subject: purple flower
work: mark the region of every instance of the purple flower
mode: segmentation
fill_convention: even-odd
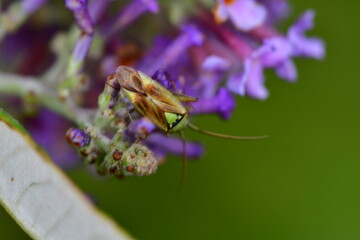
[[[178,138],[170,137],[164,136],[166,135],[154,133],[149,136],[146,140],[146,145],[156,153],[163,156],[167,154],[179,155],[180,156],[184,154],[183,151],[183,140]],[[196,143],[186,142],[186,154],[188,158],[198,158],[202,156],[203,152],[203,148],[200,144]]]
[[[83,131],[75,128],[71,128],[67,131],[66,135],[66,139],[68,142],[70,144],[76,147],[84,147],[90,144],[91,139],[89,135]]]
[[[159,9],[158,5],[157,0],[134,0],[122,10],[111,24],[107,24],[107,25],[111,25],[111,27],[105,26],[104,33],[105,35],[109,37],[110,36],[116,32],[121,30],[128,26],[137,19],[145,13],[147,12],[154,13],[158,13]]]
[[[128,126],[123,135],[123,140],[128,143],[132,144],[141,140],[146,139],[145,142],[146,145],[159,156],[163,157],[168,154],[182,155],[183,148],[183,144],[181,139],[166,136],[162,134],[158,133],[152,133],[156,130],[156,126],[147,118],[141,118],[141,119],[134,121]],[[203,149],[201,145],[194,143],[186,143],[186,152],[188,157],[193,158],[197,158],[201,156],[203,152]]]
[[[266,7],[268,13],[267,16],[267,20],[269,23],[270,24],[286,17],[287,17],[290,11],[290,7],[288,1],[286,0],[259,0],[259,3]]]
[[[219,23],[224,22],[230,18],[231,22],[233,23],[236,28],[242,31],[248,31],[253,29],[263,24],[267,15],[266,8],[260,4],[253,0],[219,0],[214,10],[215,20]]]
[[[171,87],[171,81],[172,81],[169,73],[166,71],[162,69],[161,69],[159,70],[158,70],[153,74],[152,79],[156,80],[157,81],[165,87],[165,88],[170,89]]]
[[[242,60],[246,58],[246,57],[250,55],[253,49],[251,45],[249,43],[248,39],[240,37],[237,33],[231,30],[225,26],[220,26],[217,24],[213,22],[213,20],[205,16],[202,20],[203,20],[203,24],[205,24],[206,28],[211,28],[213,33],[217,34],[217,38],[218,36],[220,38],[222,42],[232,53],[237,55],[240,60]]]
[[[47,151],[54,161],[58,165],[66,168],[74,166],[78,162],[78,158],[76,154],[66,142],[64,138],[64,134],[71,124],[69,121],[65,121],[64,119],[50,111],[46,110],[41,110],[36,118],[29,118],[25,119],[24,124],[29,131],[34,140],[38,143]],[[74,141],[83,146],[84,146],[91,140],[84,136],[81,138],[79,134],[74,134],[76,131],[71,134]]]
[[[154,59],[158,57],[163,52],[166,47],[167,46],[171,44],[172,40],[170,37],[161,35],[160,36],[156,36],[151,45],[151,48],[147,50],[146,54],[143,57],[141,61],[137,67],[142,71],[143,71],[150,65],[154,62]],[[154,73],[150,73],[148,74],[152,74]]]
[[[281,78],[289,81],[292,82],[296,81],[296,80],[298,76],[296,67],[293,61],[289,59],[277,66],[275,70],[278,77],[279,76]]]
[[[268,97],[268,92],[264,85],[265,78],[264,80],[263,70],[266,68],[274,68],[279,77],[292,82],[297,79],[297,71],[292,59],[293,57],[304,56],[319,59],[323,58],[324,54],[324,44],[320,39],[314,38],[306,38],[304,35],[305,31],[309,29],[313,26],[313,18],[314,14],[312,11],[308,11],[291,27],[287,36],[274,36],[263,40],[263,44],[252,53],[245,61],[243,74],[230,77],[227,85],[232,91],[241,95],[246,94],[254,98],[265,99]]]
[[[264,85],[264,81],[265,81],[263,73],[263,66],[260,61],[251,59],[245,61],[245,67],[243,76],[240,82],[245,85],[245,92],[251,97],[256,98],[262,100],[266,99],[268,96],[268,91]]]
[[[78,40],[77,41],[73,50],[73,58],[75,63],[73,64],[75,65],[80,62],[84,60],[87,55],[88,52],[92,43],[93,35],[91,34],[82,34]]]
[[[220,88],[216,96],[215,96],[211,98],[202,98],[197,102],[193,103],[194,111],[191,113],[196,114],[216,114],[220,115],[223,119],[228,119],[231,115],[236,105],[235,101],[232,95],[227,88]]]
[[[77,22],[77,23],[81,29],[83,31],[88,34],[92,34],[94,30],[93,27],[93,23],[90,17],[90,15],[87,6],[87,0],[66,0],[66,7],[73,12],[74,15]]]
[[[322,40],[318,38],[308,38],[304,35],[306,31],[312,29],[314,24],[313,21],[315,14],[314,10],[309,10],[304,13],[294,25],[289,29],[288,34],[288,38],[294,48],[293,55],[296,56],[303,56],[318,59],[324,58],[325,54],[325,49],[324,44]]]
[[[101,17],[105,12],[109,4],[110,4],[112,0],[100,0],[102,1],[96,0],[94,0],[90,2],[88,9],[90,16],[93,22],[93,23],[97,23]]]
[[[182,30],[182,34],[181,34],[165,48],[160,53],[155,59],[149,59],[149,62],[143,63],[141,68],[145,73],[150,74],[154,73],[157,69],[165,69],[169,67],[173,64],[177,62],[177,61],[184,53],[190,46],[198,46],[202,44],[204,37],[202,33],[193,25],[185,25]]]
[[[81,62],[85,59],[90,48],[92,41],[94,28],[87,5],[87,0],[66,0],[66,7],[73,12],[78,25],[83,33],[77,41],[73,50],[72,57],[74,62],[72,64],[73,66],[68,67],[75,70],[69,72],[77,72],[81,66]]]
[[[105,56],[101,62],[101,69],[100,67],[101,75],[103,76],[107,76],[113,73],[114,71],[118,66],[118,61],[116,56],[114,55],[107,55],[109,56]]]
[[[243,74],[235,76],[229,79],[228,85],[231,90],[241,95],[246,94],[254,98],[260,99],[262,100],[268,98],[268,92],[264,85],[265,78],[264,80],[263,70],[266,68],[275,68],[280,75],[290,81],[295,81],[297,77],[296,68],[288,68],[284,67],[292,64],[291,55],[292,57],[292,47],[286,39],[282,37],[275,37],[270,39],[265,40],[263,45],[253,52],[253,54],[245,60]]]
[[[275,68],[276,72],[281,74],[277,75],[291,82],[297,80],[297,72],[291,59],[294,55],[294,48],[290,41],[283,37],[274,37],[265,40],[263,45],[255,51],[253,55],[250,58],[251,63],[254,63],[254,61],[259,61],[264,68]]]
[[[246,59],[244,65],[244,72],[242,73],[233,74],[228,80],[227,87],[233,92],[242,96],[246,94],[254,98],[260,99],[262,100],[267,98],[269,94],[267,89],[265,88],[264,84],[263,65],[256,59]]]
[[[206,71],[220,71],[222,72],[228,69],[229,67],[229,62],[225,59],[215,55],[210,55],[212,56],[208,56],[204,61],[202,65],[202,69]]]
[[[171,1],[163,1],[163,14],[154,16],[158,24],[155,29],[146,20],[138,30],[138,24],[128,31],[123,31],[146,13],[159,13],[158,0],[131,0],[128,4],[116,3],[112,4],[113,0],[65,0],[65,5],[73,14],[80,31],[78,38],[73,47],[72,56],[66,59],[67,55],[54,50],[55,56],[48,53],[51,48],[44,44],[43,33],[50,33],[45,42],[50,42],[51,38],[60,34],[65,43],[73,40],[72,23],[66,20],[53,24],[54,19],[45,15],[35,24],[38,31],[34,31],[34,24],[25,24],[29,14],[35,11],[48,0],[23,0],[6,6],[3,21],[5,27],[0,28],[0,39],[5,35],[4,44],[0,49],[4,56],[10,56],[10,69],[17,69],[23,73],[45,73],[45,79],[54,75],[48,85],[62,97],[58,105],[69,103],[69,109],[84,108],[74,113],[78,124],[89,126],[85,131],[73,128],[67,132],[67,140],[79,150],[89,163],[94,163],[100,173],[114,173],[115,165],[126,171],[128,175],[138,175],[135,164],[145,164],[145,170],[156,170],[150,166],[155,166],[169,154],[183,155],[183,143],[181,139],[172,137],[156,128],[149,116],[143,116],[135,108],[141,105],[141,99],[151,101],[151,95],[145,93],[139,94],[139,88],[150,90],[136,80],[136,76],[121,75],[122,82],[113,75],[119,65],[130,66],[147,74],[171,91],[176,91],[199,98],[198,102],[183,104],[190,115],[203,114],[215,114],[226,120],[230,118],[235,108],[236,102],[233,94],[265,100],[269,95],[263,71],[270,68],[281,78],[291,82],[295,82],[298,76],[293,57],[309,57],[321,60],[325,54],[324,43],[320,39],[306,36],[306,32],[313,27],[314,12],[309,10],[284,34],[279,33],[274,23],[289,14],[289,6],[287,0],[218,0],[212,16],[210,11],[203,8],[183,21],[170,25],[167,17],[168,7],[173,7]],[[47,148],[61,127],[58,119],[48,116],[35,136]],[[199,144],[187,142],[186,153],[189,157],[200,157],[203,153],[203,149]],[[49,150],[53,157],[67,159],[66,151],[58,151],[59,143],[55,142],[55,155]],[[96,36],[96,50],[90,60],[86,58],[94,38]],[[135,87],[128,99],[124,96],[125,82]],[[7,33],[18,30],[22,39],[16,41]],[[35,39],[38,44],[29,51],[28,39]],[[83,76],[92,83],[89,92],[84,86]],[[132,165],[116,162],[122,159],[123,153]],[[98,109],[93,109],[99,92],[99,85],[103,90],[98,99]],[[151,157],[151,165],[142,161],[147,157]],[[57,104],[47,105],[60,112]],[[63,34],[62,29],[70,29],[69,34]],[[127,122],[129,111],[132,115],[131,122]],[[110,156],[116,151],[121,151],[121,155]],[[116,126],[126,127],[121,133]],[[34,69],[33,64],[40,62],[35,59],[43,59]],[[157,159],[153,155],[144,145],[149,146]],[[102,160],[104,152],[111,153]],[[165,111],[176,111],[164,106]],[[138,149],[147,154],[137,154]],[[114,152],[106,150],[117,147]],[[117,6],[125,6],[119,9],[112,9]],[[67,60],[67,69],[62,65]],[[90,155],[85,151],[93,149]],[[155,106],[150,104],[145,106],[150,108]],[[104,74],[109,75],[106,81]],[[68,51],[65,45],[63,51]],[[58,127],[54,128],[54,122]]]
[[[209,55],[203,62],[202,67],[201,65],[200,81],[203,87],[201,93],[201,97],[204,98],[209,98],[213,96],[216,92],[216,90],[223,77],[225,73],[230,67],[230,62],[225,59],[221,57],[214,55]]]

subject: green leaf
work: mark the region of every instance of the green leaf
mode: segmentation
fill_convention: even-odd
[[[112,220],[96,209],[80,191],[66,176],[31,139],[25,130],[20,124],[4,111],[0,109],[0,202],[8,212],[27,233],[35,239],[131,239],[131,237]]]
[[[26,135],[28,135],[28,133],[22,125],[15,119],[4,110],[1,107],[0,109],[0,120],[3,121],[9,125],[9,127],[15,128],[17,130]]]

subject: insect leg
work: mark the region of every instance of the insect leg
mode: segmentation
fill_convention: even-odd
[[[183,165],[181,179],[178,190],[179,192],[180,190],[183,185],[185,181],[186,176],[187,164],[187,157],[186,144],[184,131],[179,131],[179,134],[182,140],[183,152]]]

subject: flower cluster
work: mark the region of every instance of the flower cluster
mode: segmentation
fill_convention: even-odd
[[[175,23],[171,23],[173,6],[170,1],[161,5],[155,0],[136,0],[120,3],[109,0],[67,0],[61,6],[42,0],[26,0],[6,3],[1,7],[2,14],[0,27],[1,55],[5,60],[7,56],[17,64],[8,68],[23,74],[40,76],[44,88],[53,90],[53,102],[44,102],[41,91],[35,96],[37,104],[43,105],[76,123],[79,127],[69,129],[66,135],[67,140],[87,162],[95,165],[99,173],[119,176],[138,175],[147,175],[155,172],[159,163],[163,162],[168,154],[183,155],[182,139],[167,135],[158,129],[148,116],[143,116],[136,111],[132,102],[120,93],[121,87],[115,73],[119,65],[129,66],[142,72],[160,83],[170,91],[197,97],[198,101],[189,106],[190,115],[215,114],[225,120],[229,119],[236,106],[234,95],[238,95],[263,100],[269,97],[264,74],[264,69],[273,68],[278,77],[290,82],[297,81],[298,75],[293,58],[300,57],[323,59],[325,52],[322,39],[306,36],[306,31],[313,29],[314,11],[308,9],[284,34],[276,29],[276,24],[290,13],[287,0],[217,0],[209,7],[196,1],[188,8],[195,9]],[[203,147],[198,143],[186,142],[186,155],[190,158],[198,158],[203,154]],[[71,17],[76,23],[51,15],[54,8],[62,15]],[[21,61],[13,56],[19,56],[31,62]],[[17,94],[24,97],[29,95],[22,92]],[[29,39],[25,44],[24,37]],[[49,134],[59,134],[55,131]]]

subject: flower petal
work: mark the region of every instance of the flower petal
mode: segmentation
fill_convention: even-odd
[[[229,16],[233,24],[240,30],[245,31],[249,31],[263,24],[267,15],[266,8],[253,0],[237,0],[227,5]]]
[[[218,2],[213,10],[214,18],[215,16],[215,21],[219,24],[223,23],[224,22],[228,19],[229,16],[227,8],[225,4]]]
[[[290,58],[292,54],[293,50],[292,46],[288,40],[286,38],[282,37],[274,37],[265,40],[263,46],[258,49],[255,54],[256,55],[261,59],[262,63],[265,67],[274,67],[280,64]]]
[[[297,80],[297,71],[296,67],[293,62],[293,61],[289,59],[289,60],[283,62],[283,63],[276,67],[276,71],[277,75],[281,78],[290,81],[288,82],[293,82]]]
[[[228,69],[230,65],[230,63],[225,59],[216,55],[209,55],[204,61],[202,65],[202,69],[208,71],[224,71]]]
[[[166,154],[183,155],[183,140],[178,138],[170,137],[168,137],[162,134],[158,134],[154,133],[155,134],[151,134],[146,140],[146,144],[150,147],[149,148],[156,152],[160,152],[163,153],[162,155]],[[186,142],[186,154],[188,158],[198,158],[202,156],[204,152],[204,150],[201,144],[192,142]]]
[[[193,104],[194,109],[193,112],[195,114],[216,114],[220,115],[223,119],[228,119],[231,115],[236,105],[234,98],[227,88],[220,88],[216,96],[215,96],[211,98],[200,98],[199,101]]]
[[[247,63],[247,68],[246,70],[247,74],[243,76],[248,78],[247,79],[242,81],[246,82],[246,94],[250,96],[251,97],[263,100],[267,98],[269,94],[268,91],[264,85],[264,81],[265,81],[263,73],[263,67],[260,61],[256,60],[250,60],[248,64]]]
[[[324,43],[321,39],[317,38],[309,38],[305,36],[305,32],[310,29],[312,29],[314,24],[313,21],[315,15],[315,11],[309,10],[304,13],[294,25],[290,28],[288,33],[288,37],[294,47],[294,55],[299,56],[304,56],[313,58],[320,59],[324,58],[325,54],[325,48]]]

